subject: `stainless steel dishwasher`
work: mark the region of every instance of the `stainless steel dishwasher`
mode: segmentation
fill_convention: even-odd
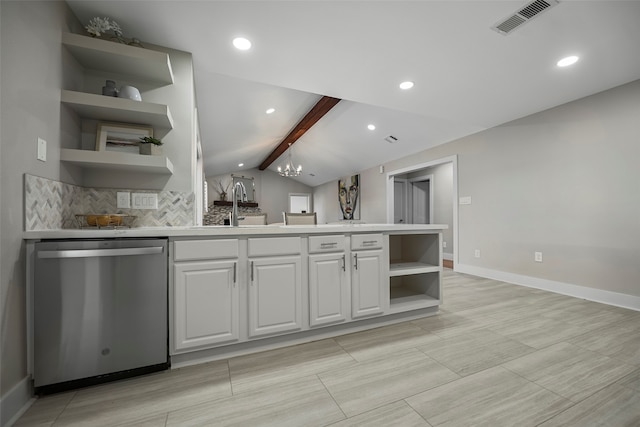
[[[168,368],[167,273],[168,260],[166,239],[115,239],[102,240],[44,241],[35,244],[34,299],[34,384],[37,392],[46,393]]]

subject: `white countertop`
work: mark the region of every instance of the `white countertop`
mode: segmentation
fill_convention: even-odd
[[[184,237],[250,236],[320,234],[385,232],[392,233],[430,233],[439,232],[449,227],[443,224],[320,224],[318,225],[269,225],[265,226],[253,225],[245,225],[237,227],[225,226],[199,226],[177,227],[140,227],[116,229],[66,229],[31,231],[24,232],[23,238],[27,240],[56,239],[107,238],[170,237]]]

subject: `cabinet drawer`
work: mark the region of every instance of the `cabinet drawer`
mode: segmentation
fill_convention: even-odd
[[[174,241],[174,261],[202,260],[203,259],[213,259],[238,258],[238,239],[219,239],[217,240],[200,240],[178,241]]]
[[[344,235],[330,235],[326,236],[311,236],[308,238],[309,246],[309,253],[337,252],[341,252],[345,250],[345,239]]]
[[[375,249],[382,248],[383,244],[383,234],[360,234],[356,235],[351,235],[351,250],[371,249]]]
[[[300,237],[275,237],[273,238],[252,238],[248,239],[248,257],[263,256],[286,255],[301,254],[301,248]]]

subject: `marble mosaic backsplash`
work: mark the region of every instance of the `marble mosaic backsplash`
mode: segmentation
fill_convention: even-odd
[[[135,190],[135,192],[152,192],[158,194],[158,210],[118,209],[116,205],[116,191],[133,191],[126,189],[106,189],[86,188],[25,174],[24,190],[25,208],[25,231],[30,231],[69,228],[78,228],[75,214],[90,214],[119,213],[137,216],[133,226],[190,226],[194,224],[195,197],[193,193],[170,191],[153,191]]]
[[[229,218],[232,211],[232,206],[217,206],[212,203],[208,207],[208,212],[204,214],[203,219],[203,225],[224,225],[224,220]],[[238,216],[249,215],[255,215],[261,213],[261,209],[258,207],[250,207],[238,206]]]

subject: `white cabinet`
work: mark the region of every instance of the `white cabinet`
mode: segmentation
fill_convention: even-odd
[[[253,338],[301,329],[302,325],[301,268],[301,256],[294,256],[270,258],[263,258],[250,261],[250,281],[248,293],[249,301],[249,336]]]
[[[300,237],[280,237],[276,238],[248,238],[249,272],[248,299],[248,307],[249,337],[253,338],[300,330],[302,326],[302,265]]]
[[[237,236],[233,238],[177,239],[171,244],[172,294],[171,333],[172,353],[179,356],[191,352],[236,344],[251,347],[273,337],[300,332],[309,336],[324,329],[349,328],[348,323],[360,321],[358,328],[377,323],[373,318],[386,315],[428,309],[433,313],[441,301],[441,234],[436,232],[394,231],[383,233],[365,233],[269,236]]]
[[[171,288],[173,293],[173,309],[172,348],[176,351],[204,348],[237,341],[240,336],[239,316],[240,300],[239,294],[238,247],[238,239],[218,239],[216,240],[197,240],[175,241],[172,246],[173,270],[173,284]]]
[[[189,348],[210,346],[214,344],[236,341],[239,337],[239,295],[237,281],[237,261],[206,261],[200,262],[177,263],[174,268],[174,291],[175,309],[174,316],[175,348],[179,350]]]
[[[383,249],[383,236],[379,234],[367,235],[352,235],[351,240],[352,257],[351,276],[351,290],[352,310],[351,314],[354,319],[381,314],[385,311],[388,300],[388,287],[385,266],[386,262]]]
[[[320,326],[344,322],[349,319],[349,274],[346,269],[348,263],[345,251],[345,235],[336,235],[332,236],[309,236],[309,319],[311,327]]]

